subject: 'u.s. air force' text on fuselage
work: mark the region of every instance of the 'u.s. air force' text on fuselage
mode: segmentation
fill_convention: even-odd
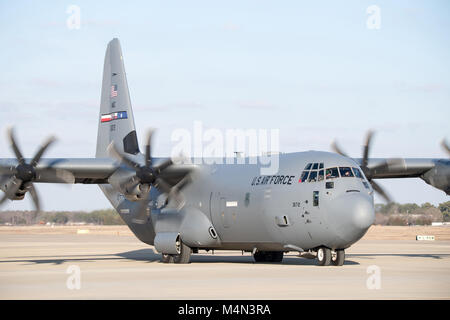
[[[295,175],[276,175],[270,176],[258,176],[254,177],[251,183],[252,186],[259,185],[271,185],[271,184],[275,185],[280,184],[287,185],[291,185],[293,181],[293,178],[295,178]]]

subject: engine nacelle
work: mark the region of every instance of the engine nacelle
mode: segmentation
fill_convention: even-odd
[[[135,184],[131,184],[130,183],[131,187],[126,187],[127,182],[131,182],[134,176],[131,172],[127,170],[119,169],[112,175],[108,179],[108,181],[114,189],[124,195],[127,200],[132,201],[138,201],[142,199],[147,193],[150,186],[140,184],[140,183]]]
[[[137,201],[142,200],[143,197],[147,194],[148,190],[150,187],[145,185],[139,184],[138,184],[131,189],[124,188],[120,188],[121,193],[124,194],[125,198],[128,200],[133,201]]]
[[[424,173],[421,177],[425,182],[443,191],[448,195],[450,195],[450,160],[441,160],[435,163],[435,167]]]

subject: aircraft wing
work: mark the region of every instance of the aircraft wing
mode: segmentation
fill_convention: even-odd
[[[48,183],[70,183],[93,184],[104,184],[109,183],[108,178],[119,169],[124,170],[130,170],[122,165],[116,160],[109,158],[44,158],[40,160],[35,169],[36,173],[36,178],[33,182]],[[193,165],[179,165],[168,168],[161,175],[169,184],[174,185],[180,181],[184,176],[192,170]],[[9,159],[0,159],[0,182],[2,177],[6,178],[11,176],[18,163],[16,159],[13,158]],[[156,164],[163,159],[155,159]],[[26,164],[30,162],[30,159],[25,159]]]
[[[403,178],[415,178],[419,177],[427,183],[445,192],[449,195],[450,193],[450,159],[414,158],[402,158],[398,159],[384,158],[369,158],[367,161],[367,175],[369,179]],[[364,163],[364,158],[353,159],[363,167]]]

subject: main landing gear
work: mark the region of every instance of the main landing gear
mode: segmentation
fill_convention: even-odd
[[[161,262],[166,263],[186,264],[189,263],[191,254],[192,253],[192,249],[181,241],[181,239],[177,241],[177,254],[162,254]]]
[[[332,250],[328,248],[324,247],[321,247],[317,249],[317,256],[316,256],[318,263],[319,266],[327,266],[331,264],[335,265],[336,266],[341,266],[344,264],[345,258],[345,251],[342,249]]]

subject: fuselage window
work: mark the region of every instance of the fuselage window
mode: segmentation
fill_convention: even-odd
[[[317,171],[311,171],[309,177],[308,182],[316,182],[317,180]]]
[[[318,163],[314,163],[312,167],[312,170],[317,170],[318,168]]]
[[[313,191],[313,206],[318,206],[319,204],[319,191]]]
[[[318,174],[318,181],[323,181],[324,179],[324,170],[320,170]]]
[[[355,177],[362,179],[363,179],[363,177],[359,169],[354,167],[352,168],[354,173]]]
[[[306,182],[306,180],[308,176],[309,171],[303,171],[299,180],[300,184],[302,182]]]
[[[309,170],[311,168],[312,164],[313,163],[308,163],[305,168],[304,170]]]
[[[350,167],[339,167],[339,169],[341,177],[352,177],[354,176],[352,172]]]
[[[326,179],[330,179],[337,178],[339,177],[339,173],[337,167],[333,167],[335,168],[330,168],[326,169],[325,173],[326,177]]]

